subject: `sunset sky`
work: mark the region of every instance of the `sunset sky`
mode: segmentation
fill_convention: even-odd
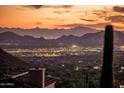
[[[11,6],[13,5],[6,6],[2,6],[1,4],[0,9],[0,18],[1,22],[0,23],[0,27],[19,28],[29,29],[37,27],[41,28],[56,29],[68,29],[78,26],[86,27],[98,29],[103,29],[106,24],[111,24],[115,26],[115,29],[120,30],[124,30],[124,6],[86,6],[87,5],[81,6],[71,6],[67,5],[61,6],[62,5],[54,6],[42,5],[34,6],[36,5],[24,6]]]

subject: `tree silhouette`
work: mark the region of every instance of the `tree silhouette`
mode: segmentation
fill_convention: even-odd
[[[112,71],[112,67],[113,55],[113,26],[111,25],[107,25],[105,29],[104,43],[104,47],[103,60],[102,72],[101,76],[100,85],[101,88],[112,88],[113,86],[113,78],[112,73],[113,75]]]

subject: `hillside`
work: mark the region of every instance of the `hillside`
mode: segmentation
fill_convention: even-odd
[[[9,54],[4,51],[0,48],[0,77],[2,77],[6,75],[11,75],[13,73],[17,73],[22,71],[28,69],[30,65],[27,63]]]

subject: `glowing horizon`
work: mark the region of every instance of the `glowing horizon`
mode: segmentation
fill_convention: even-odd
[[[110,24],[112,24],[116,30],[124,30],[124,7],[122,6],[111,6],[107,5],[103,6],[97,5],[96,6],[92,5],[88,6],[84,5],[85,6],[81,6],[57,5],[53,5],[49,6],[45,5],[41,5],[35,6],[36,5],[22,6],[15,6],[13,5],[3,6],[1,4],[0,9],[1,13],[0,16],[1,24],[0,22],[0,27],[16,28],[20,28],[29,29],[38,27],[38,28],[57,29],[69,29],[78,26],[93,28],[99,30],[104,29],[105,25]]]

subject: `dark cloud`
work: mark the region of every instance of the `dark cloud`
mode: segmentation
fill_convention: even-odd
[[[124,21],[124,16],[122,15],[116,15],[112,14],[112,10],[106,9],[102,10],[97,10],[93,11],[93,15],[94,14],[99,18],[101,18],[105,20],[106,21],[113,22],[117,23],[115,22],[119,23],[117,22],[123,23]],[[114,5],[113,10],[117,12],[122,12],[120,13],[124,12],[124,7],[116,6],[115,7]]]
[[[42,24],[42,22],[36,22],[36,25],[38,25]]]
[[[57,20],[62,22],[66,20],[65,19],[54,17],[56,18],[41,18],[41,20]]]
[[[118,6],[114,6],[113,9],[116,13],[117,12],[124,13],[124,7]]]
[[[53,5],[49,7],[58,8],[67,8],[65,9],[71,8],[74,6],[72,5]]]
[[[73,24],[69,24],[59,25],[55,25],[55,26],[68,27],[73,27],[82,26],[82,24],[75,23]]]
[[[116,16],[111,16],[106,19],[109,20],[112,22],[119,22],[124,23],[124,16],[120,15],[114,15]]]
[[[68,8],[72,7],[72,5],[63,5],[63,7]]]
[[[107,15],[102,12],[95,12],[92,14],[96,15],[96,18],[105,19],[106,19]]]
[[[25,7],[35,9],[41,9],[39,8],[44,7],[44,5],[27,5],[23,7]]]
[[[98,21],[96,20],[86,19],[80,18],[80,20],[92,22]]]
[[[66,8],[67,9],[73,7],[72,5],[27,5],[23,7],[25,7],[34,9],[47,8]]]
[[[43,20],[54,20],[58,18],[56,18],[40,18]]]
[[[106,20],[107,17],[111,15],[111,10],[106,8],[103,9],[105,10],[94,10],[93,13],[95,15],[99,18],[102,18]]]

